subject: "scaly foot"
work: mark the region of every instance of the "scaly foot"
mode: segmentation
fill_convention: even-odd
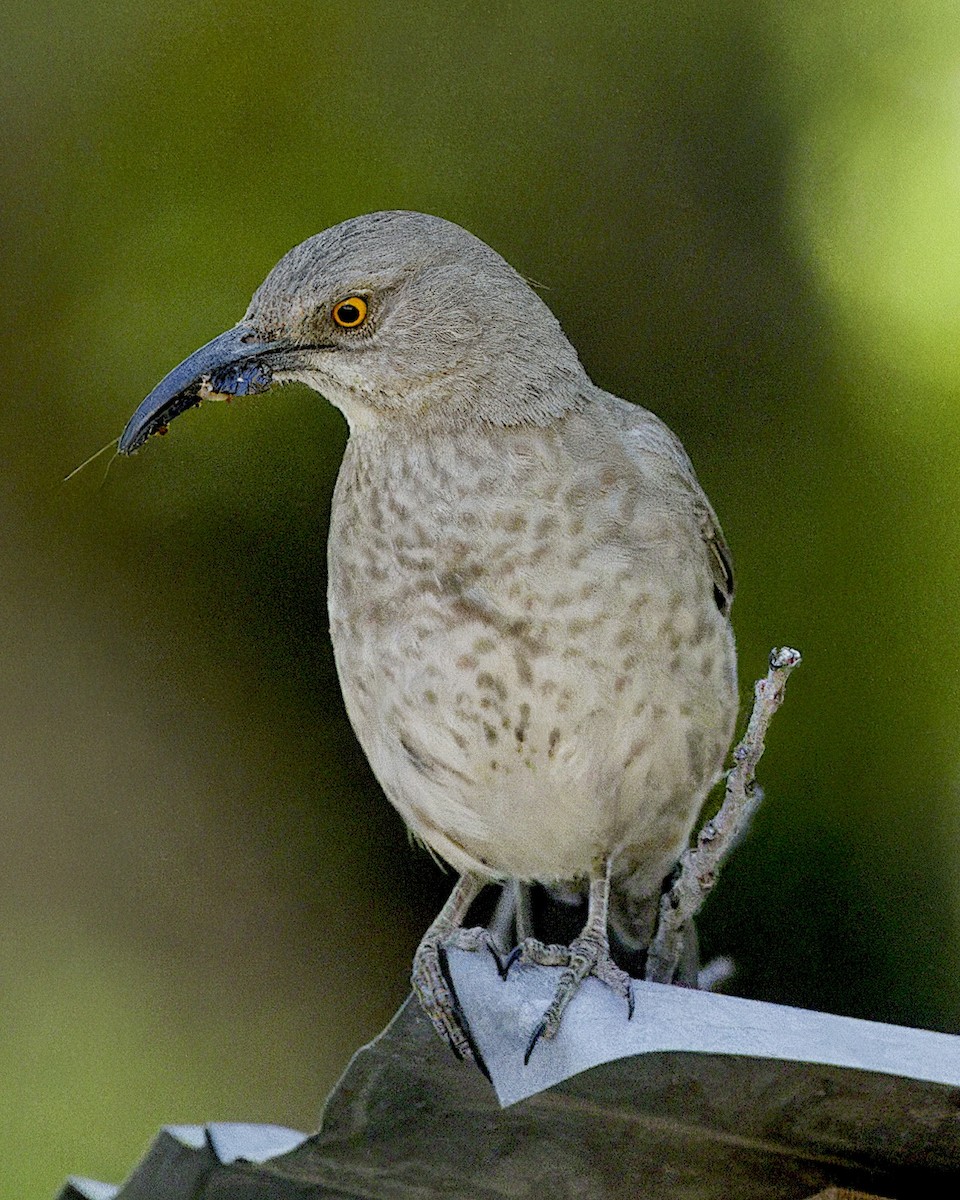
[[[412,973],[412,985],[419,1002],[439,1035],[451,1048],[460,1060],[475,1062],[486,1073],[484,1065],[474,1043],[450,977],[447,953],[450,948],[472,951],[486,950],[490,952],[503,978],[506,970],[500,951],[488,930],[481,928],[464,929],[461,924],[472,902],[486,881],[482,879],[467,872],[461,878],[443,909],[424,936],[415,954]]]
[[[528,1064],[533,1051],[540,1039],[550,1040],[556,1036],[565,1010],[586,977],[592,976],[600,980],[626,1001],[629,1020],[633,1014],[634,1003],[630,976],[613,962],[606,937],[598,937],[586,930],[568,946],[543,944],[535,939],[528,939],[513,951],[505,962],[507,972],[517,960],[543,966],[564,968],[552,1001],[529,1041],[523,1063]]]
[[[415,953],[412,974],[412,985],[419,1002],[439,1035],[448,1044],[460,1060],[476,1062],[482,1071],[487,1072],[461,1009],[450,977],[447,952],[451,948],[474,952],[485,950],[491,954],[502,979],[506,978],[506,966],[503,956],[487,929],[480,927],[468,929],[457,928],[446,934],[428,932]]]

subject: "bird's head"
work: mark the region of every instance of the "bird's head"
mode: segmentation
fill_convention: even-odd
[[[152,434],[204,398],[262,393],[275,383],[303,381],[341,409],[354,429],[409,418],[443,425],[546,423],[580,402],[587,382],[576,354],[550,310],[514,269],[480,240],[450,221],[400,210],[357,217],[308,239],[285,255],[258,288],[241,323],[198,350],[167,375],[138,408],[120,438],[120,453],[133,453]]]

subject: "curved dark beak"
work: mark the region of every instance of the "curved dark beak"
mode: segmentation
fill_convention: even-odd
[[[215,338],[192,354],[166,375],[143,401],[128,422],[119,440],[118,453],[128,455],[138,450],[151,435],[165,429],[175,417],[198,404],[207,395],[250,395],[266,392],[274,381],[270,362],[279,352],[291,348],[288,341],[265,341],[248,326],[239,325]]]

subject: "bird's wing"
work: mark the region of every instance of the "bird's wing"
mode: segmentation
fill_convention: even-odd
[[[706,503],[701,519],[702,535],[711,555],[711,566],[714,583],[714,596],[717,606],[724,615],[728,614],[734,597],[735,585],[731,553],[712,508]]]
[[[700,531],[709,561],[714,584],[714,596],[717,606],[725,616],[729,613],[735,590],[732,556],[715,513],[700,484],[692,464],[680,440],[656,415],[641,407],[610,396],[619,411],[624,436],[623,441],[629,455],[639,467],[645,455],[653,454],[663,460],[679,491],[687,495]]]

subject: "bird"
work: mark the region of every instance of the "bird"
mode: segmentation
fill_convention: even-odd
[[[354,217],[309,238],[283,256],[257,289],[242,320],[176,366],[139,405],[118,441],[119,454],[131,454],[201,399],[261,394],[276,384],[300,381],[340,410],[350,430],[333,495],[328,542],[328,605],[333,652],[347,714],[381,788],[416,838],[457,871],[459,881],[413,957],[412,987],[437,1031],[464,1061],[479,1057],[446,968],[449,948],[493,949],[487,929],[465,927],[471,905],[487,883],[541,884],[586,892],[586,922],[569,945],[545,944],[526,930],[509,959],[561,968],[556,990],[526,1049],[554,1038],[584,978],[594,976],[633,1006],[630,977],[611,952],[611,927],[642,948],[663,881],[677,862],[730,747],[737,711],[736,653],[730,618],[734,584],[729,547],[680,440],[653,412],[594,385],[554,314],[534,288],[500,254],[465,229],[440,217],[397,209]]]

